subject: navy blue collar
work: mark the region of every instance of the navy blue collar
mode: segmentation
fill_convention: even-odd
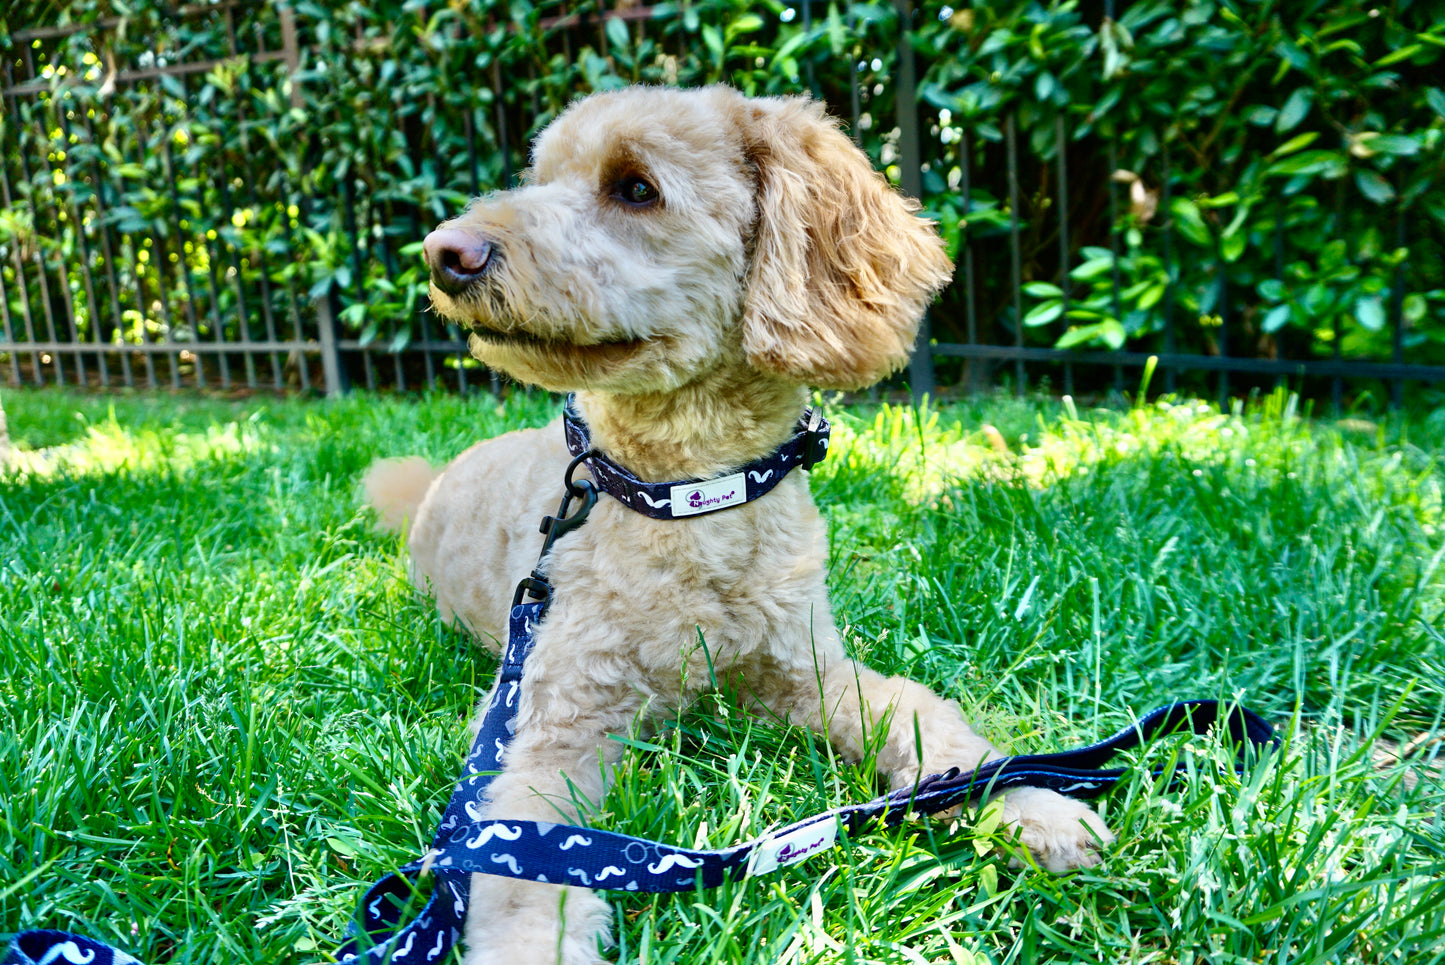
[[[644,482],[600,451],[592,449],[589,431],[576,406],[575,397],[569,396],[563,418],[568,448],[577,459],[583,457],[598,487],[635,511],[654,519],[678,519],[730,508],[759,498],[773,488],[794,468],[810,469],[826,456],[831,426],[820,412],[809,407],[799,419],[792,436],[769,455],[715,478],[662,482]]]

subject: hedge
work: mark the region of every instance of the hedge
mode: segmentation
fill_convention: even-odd
[[[3,145],[11,195],[0,218],[3,281],[16,319],[17,265],[36,255],[66,270],[81,337],[133,340],[158,334],[198,338],[245,306],[257,326],[257,298],[283,319],[304,297],[338,293],[346,331],[399,346],[418,336],[425,288],[417,240],[475,193],[516,181],[530,137],[578,94],[633,83],[730,83],[752,94],[812,92],[828,101],[882,170],[901,181],[898,111],[900,5],[699,0],[651,6],[436,0],[315,1],[294,3],[301,63],[288,79],[282,18],[271,4],[210,3],[182,9],[113,0],[79,5],[21,2],[0,34],[8,89]],[[1228,312],[1231,354],[1390,356],[1390,315],[1404,317],[1409,360],[1445,363],[1442,166],[1445,99],[1439,80],[1445,33],[1430,4],[1179,0],[1121,3],[971,1],[954,6],[928,1],[905,13],[918,79],[922,198],[956,252],[970,244],[981,338],[1009,342],[1018,317],[1010,274],[1007,127],[1016,126],[1023,323],[1028,344],[1157,348],[1166,305],[1172,307],[1181,350],[1219,351],[1220,316]],[[122,252],[118,299],[125,324],[109,323],[103,294],[88,296],[76,261],[99,265],[107,229]],[[961,340],[967,291],[956,283],[933,314],[936,339]],[[128,74],[215,61],[210,69],[125,80]],[[196,317],[155,297],[167,287]],[[32,76],[44,91],[12,93]]]

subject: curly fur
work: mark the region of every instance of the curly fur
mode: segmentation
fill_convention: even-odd
[[[486,240],[492,257],[474,283],[452,295],[433,285],[436,309],[472,329],[472,353],[493,368],[551,390],[575,391],[596,445],[646,480],[715,476],[768,453],[787,437],[811,386],[866,386],[906,362],[921,311],[952,270],[933,227],[885,183],[818,105],[801,99],[753,99],[716,87],[690,91],[644,88],[595,95],[575,103],[539,136],[527,185],[483,198],[432,236]],[[598,800],[623,745],[606,739],[652,714],[677,712],[719,677],[755,710],[814,728],[850,759],[871,758],[893,787],[954,765],[967,768],[1000,753],[966,724],[957,705],[904,678],[886,678],[846,657],[825,591],[826,530],[799,472],[765,497],[723,512],[676,521],[652,521],[603,496],[586,524],[557,544],[545,565],[557,591],[529,662],[515,741],[489,794],[489,814],[517,819],[575,818],[574,793]],[[367,488],[390,526],[408,519],[412,573],[445,613],[493,647],[503,634],[513,585],[535,562],[537,519],[555,509],[568,456],[559,425],[505,435],[470,448],[436,476],[415,462],[381,463],[368,474]],[[611,911],[593,892],[476,875],[467,965],[599,962]],[[1059,870],[1093,863],[1110,834],[1088,807],[1048,791],[1009,794],[1004,813],[1040,864]],[[628,204],[618,188],[638,177],[657,187],[658,197],[645,205]]]

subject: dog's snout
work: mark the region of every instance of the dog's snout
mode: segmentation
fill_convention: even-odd
[[[441,228],[430,233],[423,242],[424,257],[429,267],[432,283],[448,295],[457,295],[472,284],[484,274],[492,260],[493,251],[491,243],[468,232],[454,228]]]

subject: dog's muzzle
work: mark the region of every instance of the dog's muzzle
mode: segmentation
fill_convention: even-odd
[[[423,242],[423,253],[430,270],[431,281],[440,290],[450,296],[458,296],[483,276],[493,261],[493,247],[490,242],[461,229],[451,228],[440,228],[429,233]]]

